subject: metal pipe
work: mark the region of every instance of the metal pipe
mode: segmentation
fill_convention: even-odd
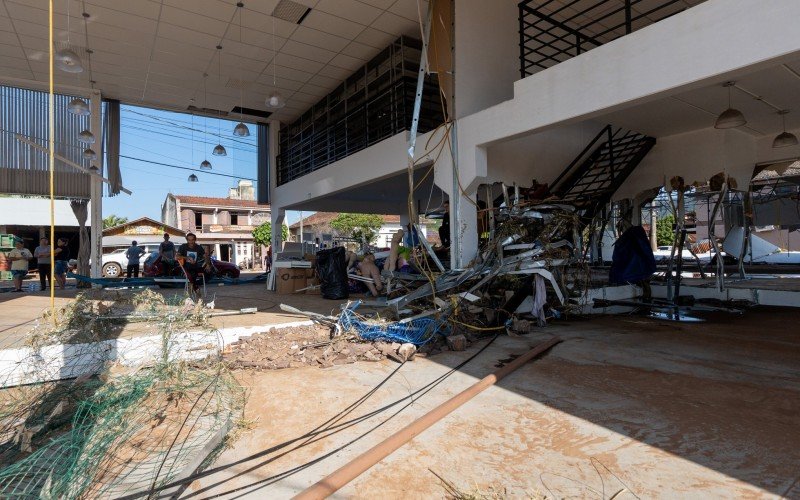
[[[555,337],[538,345],[523,355],[479,381],[394,434],[294,497],[295,500],[323,499],[337,491],[361,474],[446,416],[529,361],[547,351],[562,341],[559,337]]]

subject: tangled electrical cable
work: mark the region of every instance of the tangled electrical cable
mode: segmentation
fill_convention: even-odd
[[[119,500],[133,500],[144,497],[153,498],[153,494],[180,486],[186,487],[194,481],[223,471],[235,466],[263,457],[299,442],[303,442],[280,454],[258,463],[232,476],[193,492],[183,498],[190,498],[201,495],[225,483],[252,472],[292,452],[354,426],[406,402],[399,410],[355,438],[331,451],[303,464],[247,485],[216,494],[209,498],[215,498],[239,492],[250,488],[267,486],[312,466],[341,451],[365,437],[388,422],[421,397],[429,392],[484,352],[499,337],[495,334],[488,342],[472,355],[443,374],[411,393],[393,402],[349,420],[340,421],[365,402],[393,377],[405,364],[400,365],[379,383],[350,405],[309,432],[228,464],[194,474],[184,479],[160,486],[147,491],[120,497]],[[169,498],[175,494],[171,493],[155,498]]]

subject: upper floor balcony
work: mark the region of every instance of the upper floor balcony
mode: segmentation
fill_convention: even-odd
[[[282,185],[411,128],[421,49],[421,41],[404,36],[397,40],[352,75],[332,92],[310,108],[296,121],[280,129],[280,152],[277,159],[277,184]],[[424,133],[438,127],[444,119],[436,74],[426,76],[421,106],[419,132]]]
[[[519,14],[519,58],[521,79],[528,76],[679,13],[701,3],[706,0],[523,0],[518,4]]]

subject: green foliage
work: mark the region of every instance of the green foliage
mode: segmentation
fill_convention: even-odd
[[[354,238],[360,240],[363,238],[368,243],[372,243],[375,239],[381,226],[383,225],[383,217],[379,215],[369,214],[341,213],[330,222],[331,227],[337,231],[341,236]]]
[[[267,246],[271,244],[272,231],[271,222],[265,222],[254,229],[252,233],[253,238],[256,245],[260,245]],[[287,241],[289,236],[288,226],[282,224],[281,229],[281,237],[282,241]]]
[[[672,245],[674,240],[674,234],[673,227],[675,220],[673,215],[669,214],[657,220],[656,232],[657,242],[658,246]]]
[[[128,219],[125,217],[120,217],[113,214],[103,218],[103,228],[105,229],[111,227],[117,226],[128,222]]]

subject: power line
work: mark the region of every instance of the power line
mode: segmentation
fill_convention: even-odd
[[[203,173],[203,174],[220,176],[244,180],[250,180],[258,183],[257,179],[250,178],[246,177],[227,174],[220,173],[210,172],[206,170],[197,169],[153,161],[140,158],[124,155],[120,155],[119,154],[120,158],[124,158],[145,163],[174,168]]]

